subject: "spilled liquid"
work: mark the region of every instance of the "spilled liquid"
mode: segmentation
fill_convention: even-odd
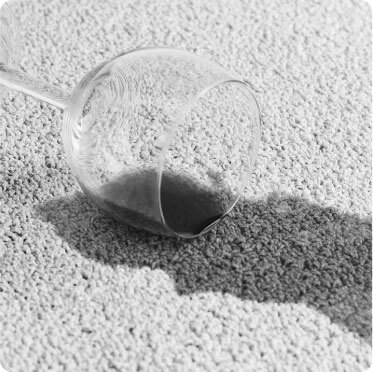
[[[184,175],[180,175],[167,172],[163,172],[161,184],[161,191],[160,195],[163,214],[166,223],[174,232],[186,236],[199,235],[203,230],[222,217],[235,199],[228,193],[218,192],[207,188],[194,180]],[[157,196],[157,173],[153,170],[145,170],[122,175],[101,187],[98,193],[90,195],[99,206],[115,218],[133,226],[146,229],[154,232],[167,234],[167,230],[163,225],[158,211]]]
[[[161,198],[163,214],[166,222],[172,229],[178,233],[196,235],[200,233],[211,224],[222,217],[227,209],[227,203],[223,203],[223,199],[221,194],[202,187],[196,181],[177,175],[165,173],[162,177],[161,188]]]

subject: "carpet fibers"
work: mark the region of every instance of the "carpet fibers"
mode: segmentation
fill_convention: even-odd
[[[262,141],[255,168],[242,200],[230,216],[205,236],[189,240],[157,236],[117,223],[104,215],[81,193],[67,165],[61,139],[62,111],[13,91],[0,102],[0,362],[7,371],[310,371],[364,371],[371,365],[371,66],[371,18],[369,6],[364,1],[220,0],[160,1],[143,0],[22,0],[9,3],[21,23],[22,41],[20,69],[70,92],[81,78],[97,64],[126,50],[148,46],[168,46],[188,50],[207,58],[241,75],[250,85],[260,103],[263,116]]]

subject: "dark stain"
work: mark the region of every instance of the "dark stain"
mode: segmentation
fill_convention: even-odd
[[[229,293],[242,299],[263,302],[292,303],[304,303],[328,316],[331,321],[344,326],[370,342],[372,331],[371,308],[371,268],[372,226],[371,219],[361,219],[355,216],[340,213],[332,208],[322,208],[305,200],[289,196],[280,198],[273,194],[267,200],[257,201],[242,200],[230,215],[204,236],[187,240],[156,235],[121,224],[97,211],[96,207],[84,196],[78,193],[74,199],[63,198],[52,200],[37,208],[39,217],[55,226],[56,232],[68,242],[71,248],[78,250],[81,254],[112,266],[123,265],[138,268],[147,266],[153,269],[162,269],[174,280],[176,289],[181,296],[204,291]]]

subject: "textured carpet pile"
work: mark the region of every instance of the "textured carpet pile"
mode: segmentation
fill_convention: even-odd
[[[369,6],[364,1],[230,1],[202,0],[180,1],[121,0],[99,1],[24,0],[10,3],[20,21],[23,39],[20,68],[36,77],[70,91],[87,72],[99,63],[123,51],[146,46],[170,46],[195,52],[239,74],[249,83],[259,100],[263,115],[263,136],[257,163],[244,197],[231,216],[204,237],[190,240],[160,237],[119,224],[101,214],[81,193],[69,170],[63,150],[61,137],[62,115],[60,110],[12,91],[0,104],[0,364],[9,371],[362,371],[371,364],[371,123],[371,19]]]

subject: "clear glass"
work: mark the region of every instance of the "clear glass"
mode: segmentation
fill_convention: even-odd
[[[101,209],[114,218],[127,224],[156,233],[187,238],[198,236],[209,230],[230,212],[242,194],[253,166],[258,149],[260,137],[260,114],[258,105],[247,85],[240,78],[217,65],[185,51],[163,48],[147,48],[124,53],[102,64],[87,74],[70,95],[36,80],[5,65],[0,63],[0,84],[20,90],[64,109],[63,139],[68,161],[73,173],[86,195]]]
[[[0,62],[9,65],[14,65],[18,63],[19,59],[19,52],[20,48],[19,41],[20,40],[19,25],[10,8],[7,4],[2,4],[0,11]],[[0,90],[0,99],[7,93],[7,89],[3,85]]]

